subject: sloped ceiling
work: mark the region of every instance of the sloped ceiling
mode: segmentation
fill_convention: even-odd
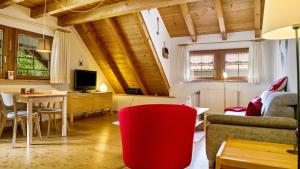
[[[105,76],[112,82],[111,84],[117,93],[124,93],[127,88],[138,88],[142,90],[143,94],[154,95],[161,95],[163,96],[168,95],[168,91],[169,87],[165,75],[160,73],[159,67],[155,56],[156,52],[151,50],[151,43],[149,43],[149,37],[143,28],[144,24],[140,14],[130,14],[107,19],[81,24],[75,26],[80,35],[99,65],[104,71]],[[122,48],[118,39],[120,37],[126,49]],[[106,59],[110,59],[110,65],[114,65],[113,67],[105,66],[107,63]],[[100,45],[104,52],[100,52],[94,49],[96,48],[100,48]],[[110,22],[114,22],[114,27],[113,29]],[[118,32],[118,37],[114,36],[115,32]],[[88,25],[88,28],[84,29],[85,25]],[[104,57],[100,55],[107,55]],[[118,79],[119,83],[115,80]]]
[[[138,11],[157,7],[171,37],[190,36],[193,41],[197,41],[197,35],[212,34],[220,34],[223,40],[226,40],[228,32],[236,32],[240,31],[255,30],[255,38],[260,38],[262,23],[264,0],[132,0],[128,1],[124,0],[87,0],[83,1],[73,0],[47,0],[47,14],[57,17],[59,26],[65,26],[74,25],[84,42],[113,88],[118,93],[125,93],[128,88],[138,88],[146,95],[168,95],[169,85],[142,17]],[[18,3],[20,5],[31,8],[31,18],[38,18],[43,16],[44,8],[44,0],[26,0],[20,1],[6,0],[0,2],[0,8],[4,8],[10,5]],[[83,13],[73,12],[92,9],[93,8],[97,9],[91,12]],[[63,8],[55,2],[58,1],[67,8]]]

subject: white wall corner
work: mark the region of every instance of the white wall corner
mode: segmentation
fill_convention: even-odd
[[[155,49],[160,61],[163,68],[165,74],[169,83],[171,84],[170,65],[171,59],[175,54],[173,48],[173,44],[170,37],[165,25],[157,9],[151,9],[149,10],[145,10],[141,11],[144,21],[149,33],[151,39],[154,45]],[[169,52],[169,58],[167,59],[163,57],[162,53],[162,49],[165,45],[168,48]]]

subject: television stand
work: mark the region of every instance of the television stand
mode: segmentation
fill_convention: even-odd
[[[92,92],[88,93],[68,93],[67,98],[67,109],[70,116],[70,124],[72,125],[74,121],[73,119],[73,115],[79,113],[102,112],[105,109],[110,109],[112,112],[112,105],[113,107],[112,100],[112,92],[107,92],[103,93],[97,92]]]
[[[79,91],[79,93],[93,93],[91,91],[85,90],[81,90],[83,91]]]

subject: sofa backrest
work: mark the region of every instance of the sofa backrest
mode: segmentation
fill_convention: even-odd
[[[267,91],[263,93],[261,97],[262,97],[263,106],[262,107],[262,116],[285,117],[294,118],[295,118],[295,114],[297,105],[297,95],[296,93],[286,92],[273,92]]]

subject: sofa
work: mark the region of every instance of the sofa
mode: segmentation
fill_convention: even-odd
[[[295,130],[297,127],[297,122],[295,119],[297,100],[297,94],[288,92],[275,92],[265,91],[261,96],[263,104],[261,112],[262,116],[252,116],[217,114],[208,114],[207,119],[208,125],[206,129],[206,152],[211,168],[214,164],[216,155],[219,148],[223,141],[228,137],[233,138],[257,141],[272,142],[276,143],[291,144],[296,144],[296,139]]]

